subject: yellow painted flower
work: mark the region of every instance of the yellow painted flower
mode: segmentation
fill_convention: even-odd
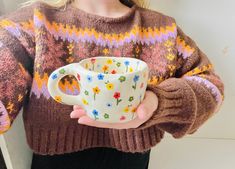
[[[103,69],[104,73],[105,72],[107,71],[109,67],[106,65],[104,65],[102,69]]]
[[[86,70],[87,69],[88,69],[89,66],[87,62],[85,65]]]
[[[112,59],[108,59],[107,62],[107,64],[112,64],[113,63]]]
[[[133,72],[133,68],[131,66],[129,69],[129,72]]]
[[[95,94],[99,94],[100,90],[98,87],[98,86],[94,88],[93,87],[93,91]]]
[[[134,107],[131,111],[132,113],[136,112],[137,108],[138,107]]]
[[[108,90],[112,90],[114,88],[114,84],[110,83],[108,83],[107,85],[106,83],[106,87]]]
[[[129,107],[125,107],[124,112],[128,113],[129,111]]]
[[[88,105],[88,101],[84,99],[82,99],[82,101],[84,105]]]
[[[174,55],[170,53],[170,54],[167,55],[167,59],[171,61],[174,60],[175,56],[176,55]]]
[[[55,96],[55,100],[60,103],[61,101],[62,103],[62,99],[61,96]]]

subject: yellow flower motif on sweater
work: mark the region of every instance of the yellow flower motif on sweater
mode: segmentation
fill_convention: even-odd
[[[135,50],[137,54],[141,51],[140,50],[138,45],[135,49]]]
[[[107,85],[106,83],[106,87],[108,90],[112,90],[114,88],[114,84],[110,83],[108,83]]]
[[[168,67],[170,71],[174,71],[176,67],[175,65],[168,65]]]
[[[61,96],[55,96],[55,100],[60,103],[62,102],[62,100]]]
[[[22,101],[23,97],[23,95],[21,94],[18,95],[18,100],[19,102]]]
[[[170,53],[170,54],[167,55],[167,59],[171,61],[173,61],[175,57],[175,55],[174,55]]]
[[[103,51],[104,54],[107,55],[109,54],[109,49],[107,48],[106,47]]]
[[[155,76],[151,76],[153,77],[149,78],[148,83],[150,85],[157,85],[158,83],[158,78]]]
[[[14,105],[13,103],[9,102],[7,105],[6,109],[7,109],[9,113],[12,113]]]
[[[75,60],[74,59],[71,55],[70,57],[65,60],[69,63],[71,63]]]
[[[168,40],[164,43],[164,47],[165,46],[168,48],[172,47],[173,45],[172,41]]]

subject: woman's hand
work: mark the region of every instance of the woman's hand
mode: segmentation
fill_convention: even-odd
[[[146,91],[146,93],[144,99],[138,107],[136,113],[137,113],[137,117],[131,121],[123,123],[108,123],[96,121],[88,116],[87,116],[85,111],[81,106],[77,105],[74,106],[74,110],[71,112],[70,117],[73,118],[78,118],[78,123],[86,125],[91,126],[102,128],[124,129],[132,128],[136,128],[145,122],[152,116],[154,111],[157,109],[158,105],[158,98],[155,93],[154,93],[151,91]]]

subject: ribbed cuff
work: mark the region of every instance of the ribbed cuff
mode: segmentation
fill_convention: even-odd
[[[196,96],[195,96],[194,92],[184,79],[180,78],[169,78],[162,82],[156,86],[148,85],[147,90],[153,91],[158,97],[158,107],[151,118],[146,122],[137,128],[140,129],[147,128],[156,125],[160,129],[169,133],[175,138],[179,138],[183,137],[187,133],[188,133],[194,122],[196,118],[197,106]]]

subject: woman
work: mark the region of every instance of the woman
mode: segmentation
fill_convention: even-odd
[[[24,106],[23,116],[28,145],[33,151],[32,169],[86,169],[90,168],[111,169],[148,169],[150,150],[163,138],[164,132],[168,132],[175,138],[181,138],[186,135],[193,133],[219,109],[224,98],[224,86],[219,76],[215,74],[212,64],[191,38],[186,35],[176,23],[175,19],[155,11],[143,8],[138,1],[116,0],[59,0],[49,3],[30,1],[27,6],[2,17],[0,24],[0,50],[1,62],[0,66],[1,72],[0,90],[1,110],[2,108],[0,131],[5,132],[9,129],[22,106]],[[145,61],[150,69],[148,85],[145,97],[136,110],[137,118],[130,122],[114,124],[101,123],[89,118],[80,105],[69,106],[58,103],[49,96],[46,86],[49,74],[56,69],[70,63],[77,62],[88,57],[96,57],[101,55],[121,57],[121,56],[134,57]],[[76,79],[72,77],[65,77],[60,83],[61,90],[72,92]],[[10,92],[4,92],[6,88]]]

